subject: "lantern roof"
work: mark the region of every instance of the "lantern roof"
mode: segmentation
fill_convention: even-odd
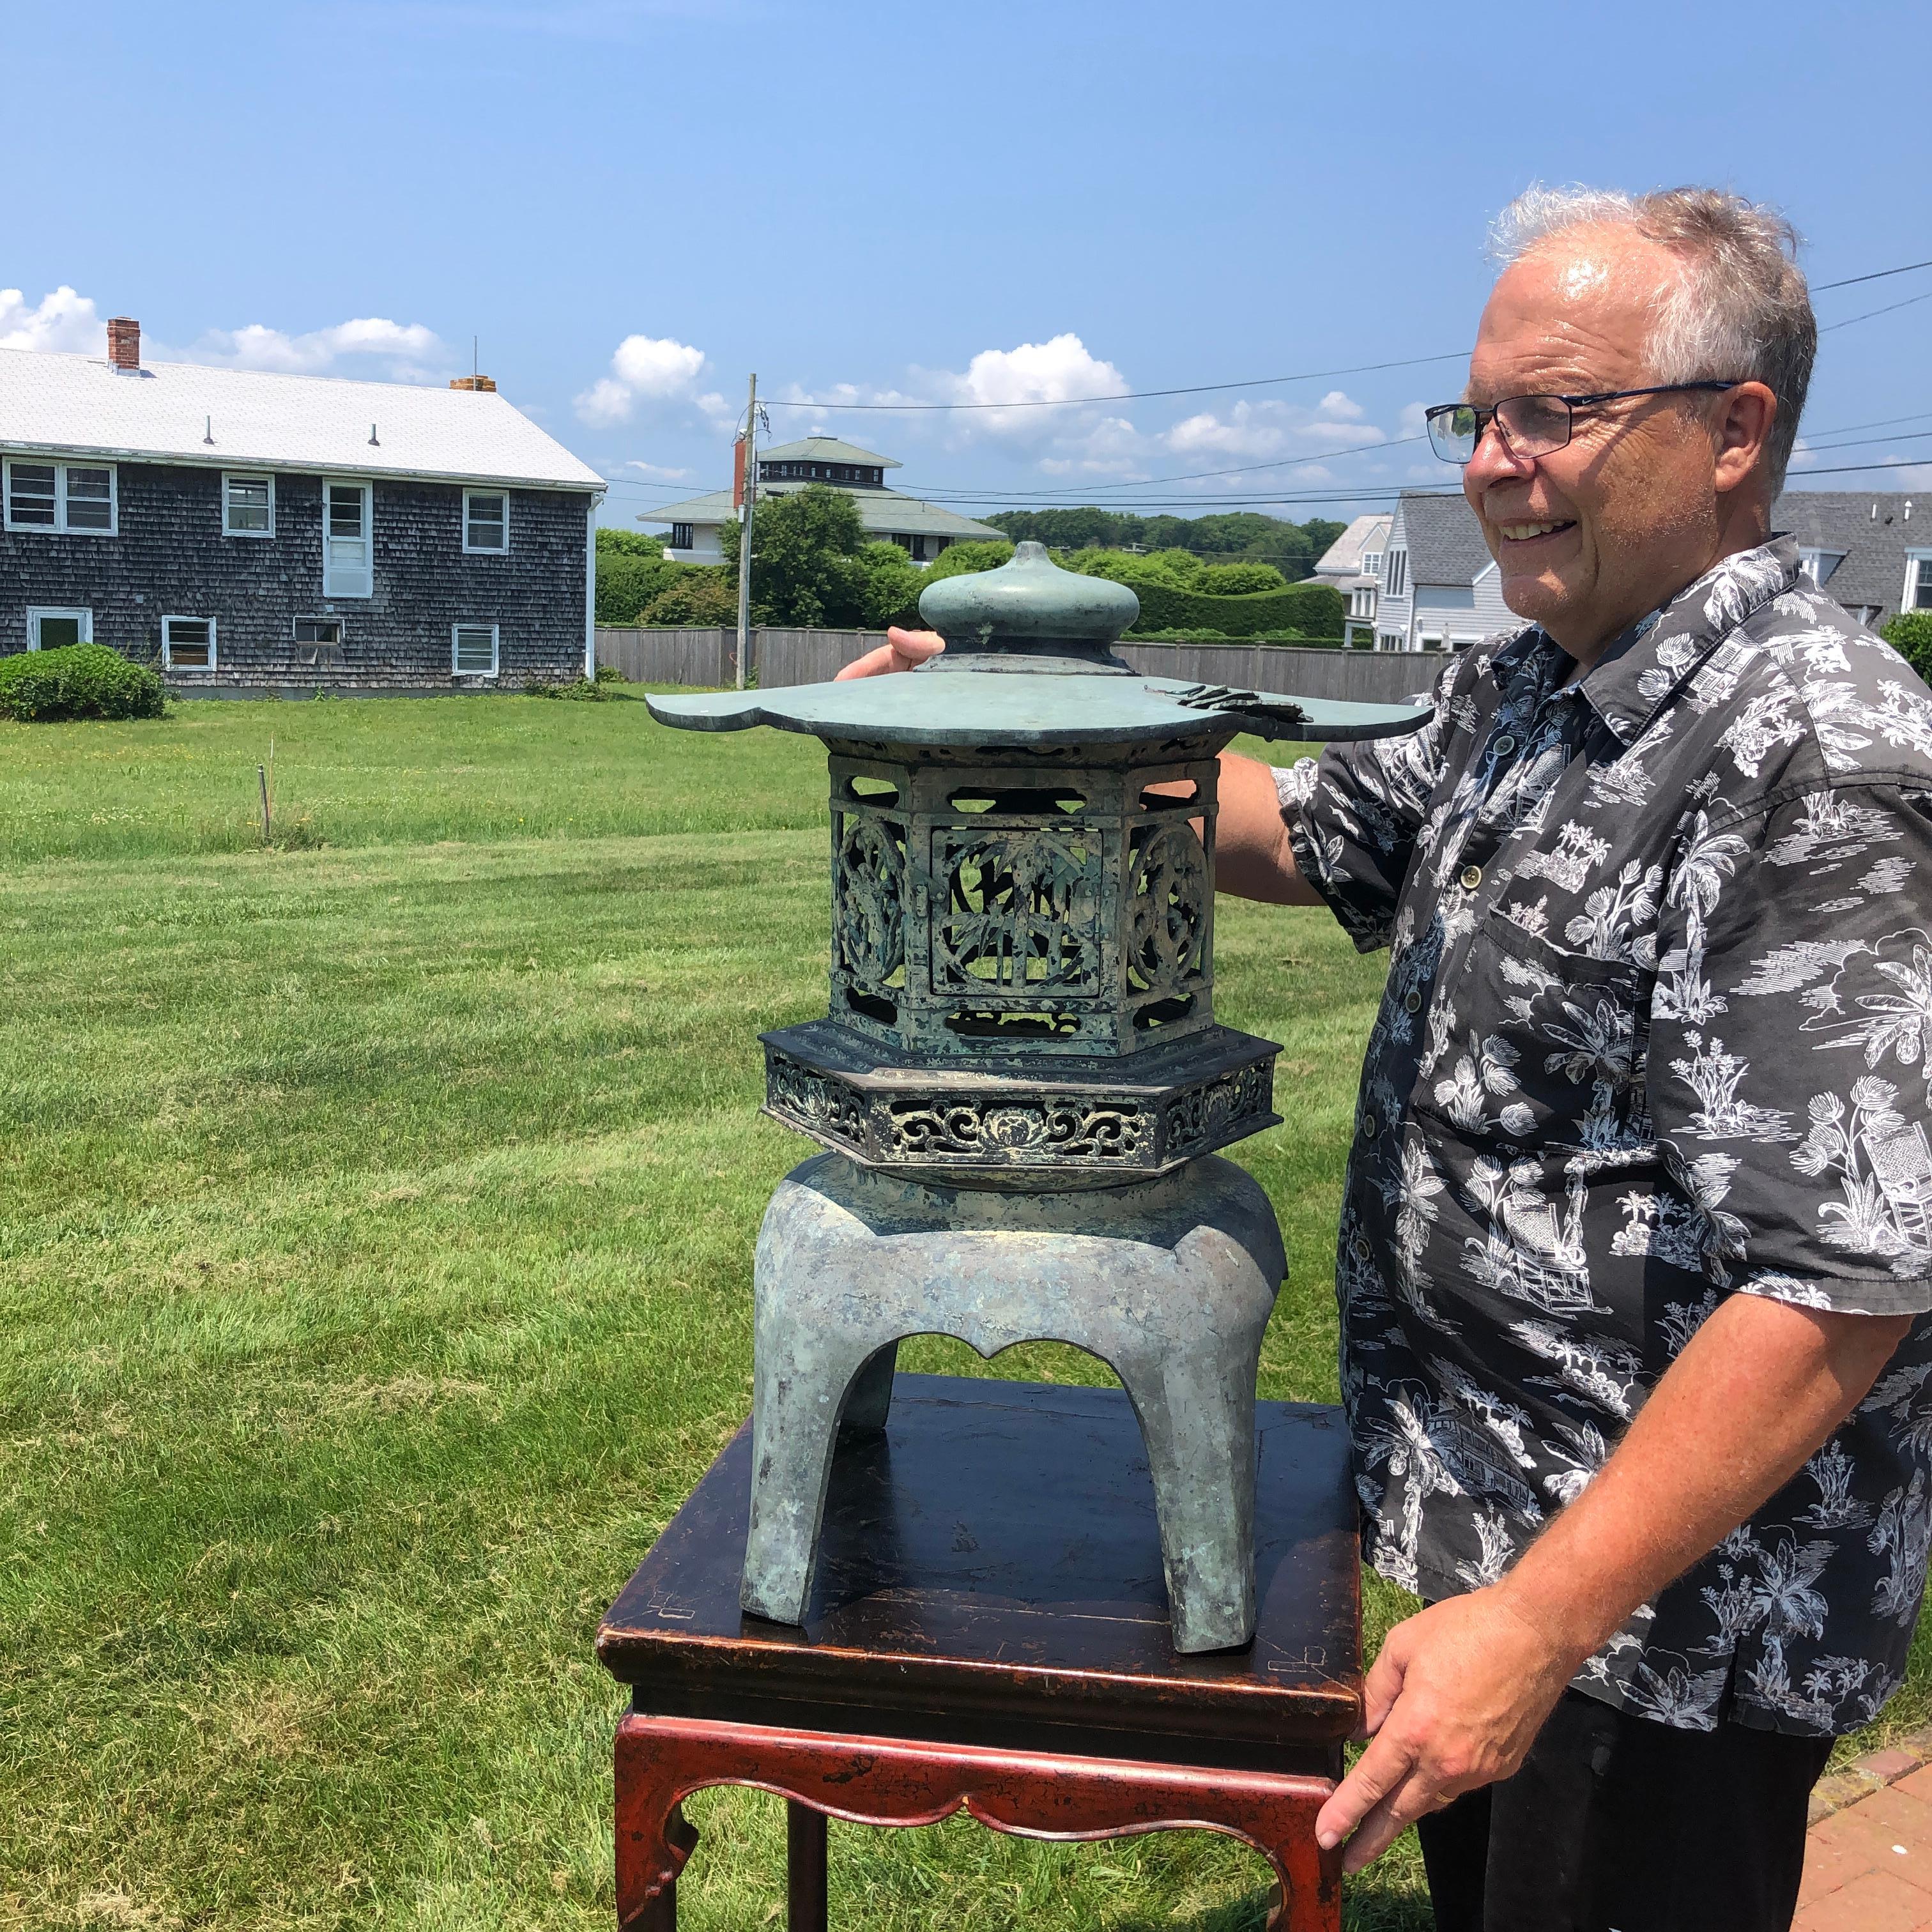
[[[1016,748],[1190,742],[1203,752],[1246,730],[1268,738],[1334,740],[1398,734],[1418,728],[1429,713],[1413,706],[1322,700],[1144,676],[1108,648],[1138,615],[1138,601],[1128,586],[1060,569],[1039,543],[1027,542],[998,570],[955,576],[928,585],[920,598],[921,616],[946,639],[947,649],[912,673],[766,690],[649,696],[646,702],[660,722],[684,728],[730,731],[764,724],[848,744]]]

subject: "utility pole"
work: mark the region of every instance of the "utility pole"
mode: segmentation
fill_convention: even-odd
[[[747,658],[750,644],[749,604],[754,510],[756,500],[756,442],[758,420],[757,377],[754,372],[750,377],[744,441],[742,499],[740,508],[740,554],[739,573],[736,682],[738,689],[746,688]]]

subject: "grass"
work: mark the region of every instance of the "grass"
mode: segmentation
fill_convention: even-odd
[[[761,1119],[756,1030],[822,1012],[826,922],[821,754],[809,740],[664,733],[640,706],[482,698],[308,704],[203,704],[158,723],[15,728],[0,734],[0,842],[10,860],[0,934],[9,999],[0,1078],[0,1928],[608,1928],[610,1916],[608,1741],[622,1700],[591,1656],[598,1616],[749,1402],[749,1248],[766,1196],[806,1145]],[[1263,1360],[1267,1396],[1334,1397],[1333,1226],[1356,1065],[1380,979],[1324,915],[1226,904],[1216,925],[1222,1016],[1281,1041],[1285,1126],[1239,1150],[1280,1210],[1292,1268]],[[958,1820],[926,1832],[832,1828],[834,1917],[852,1932],[962,1925],[1063,1932],[1256,1932],[1266,1904],[1259,1860],[1202,1833],[1058,1848],[1000,1838]],[[760,1794],[723,1791],[693,1801],[704,1843],[682,1892],[692,1932],[736,1932],[782,1923],[782,1808]],[[1356,1932],[1418,1932],[1430,1922],[1412,1842],[1352,1890]],[[910,1367],[1106,1379],[1069,1349],[1017,1350],[989,1367],[962,1347],[925,1341],[907,1350]],[[272,734],[280,812],[311,819],[307,847],[261,850],[249,811]],[[1370,1600],[1378,1629],[1403,1606],[1379,1585]]]

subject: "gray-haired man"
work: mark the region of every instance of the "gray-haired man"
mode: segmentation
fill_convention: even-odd
[[[1219,832],[1222,886],[1274,902],[1328,903],[1360,946],[1391,948],[1388,982],[1366,1056],[1337,1259],[1342,1365],[1369,1560],[1428,1601],[1386,1640],[1367,1684],[1371,1743],[1319,1820],[1356,1869],[1419,1820],[1439,1926],[1499,1932],[1786,1927],[1801,1874],[1807,1796],[1837,1736],[1868,1722],[1900,1680],[1932,1535],[1932,700],[1898,658],[1807,583],[1768,519],[1806,394],[1816,328],[1784,223],[1726,194],[1688,190],[1645,197],[1536,191],[1510,210],[1462,401],[1431,413],[1431,436],[1462,476],[1522,627],[1447,664],[1430,725],[1409,739],[1334,748],[1287,772],[1225,758]],[[905,634],[856,671],[896,668],[938,641]]]

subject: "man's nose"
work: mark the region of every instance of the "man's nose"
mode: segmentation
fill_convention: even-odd
[[[1472,455],[1464,467],[1463,484],[1472,499],[1491,483],[1502,480],[1523,478],[1534,471],[1536,458],[1520,457],[1512,449],[1494,419],[1485,424]]]

